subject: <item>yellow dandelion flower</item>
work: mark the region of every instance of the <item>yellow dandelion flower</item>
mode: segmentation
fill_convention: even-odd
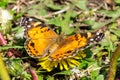
[[[69,69],[67,64],[65,60],[61,60],[61,62],[63,66],[65,69],[66,70],[68,70]]]
[[[41,58],[39,58],[39,62],[38,65],[42,65],[41,66],[40,70],[41,68],[47,70],[49,72],[53,70],[55,68],[59,68],[61,70],[66,69],[64,70],[68,70],[73,67],[78,66],[79,66],[80,62],[77,60],[83,58],[87,55],[82,52],[79,52],[79,53],[72,57],[67,58],[59,60],[53,61],[48,58],[49,56]]]

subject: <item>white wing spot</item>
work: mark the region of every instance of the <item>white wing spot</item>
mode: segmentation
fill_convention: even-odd
[[[30,28],[32,26],[28,25],[27,24],[27,28]]]
[[[25,21],[26,25],[28,22],[29,21]]]
[[[34,19],[30,18],[29,19],[28,21],[32,21]]]
[[[93,37],[92,39],[91,37],[90,41],[94,41]]]
[[[99,35],[100,33],[101,32],[97,32],[96,35]]]

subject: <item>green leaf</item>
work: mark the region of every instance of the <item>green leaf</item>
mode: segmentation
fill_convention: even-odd
[[[99,72],[99,70],[94,70],[93,72],[92,70],[91,76],[95,77],[98,76]]]
[[[97,80],[104,80],[104,75],[98,75],[96,79]]]
[[[116,29],[118,30],[111,30],[111,32],[112,32],[116,35],[120,37],[120,29]]]
[[[25,69],[22,64],[22,60],[19,58],[14,59],[13,60],[11,59],[7,59],[9,60],[5,62],[9,64],[7,64],[8,70],[9,72],[12,76],[17,77],[19,76],[22,80],[24,79],[28,80],[32,80],[31,79],[30,73],[29,75],[26,71],[23,70]]]
[[[62,21],[60,17],[58,16],[54,18],[48,21],[47,20],[47,24],[53,24],[57,26],[61,26],[62,22],[61,24]]]
[[[0,2],[0,7],[5,8],[7,7],[7,4],[8,0],[3,0],[1,1]]]
[[[101,27],[105,24],[101,22],[96,22],[93,20],[86,20],[82,22],[88,25],[92,25],[90,26],[94,29],[96,29]]]
[[[54,77],[52,76],[50,76],[46,79],[49,80],[54,80]]]
[[[71,11],[67,11],[63,16],[58,16],[53,19],[50,20],[46,23],[50,24],[54,24],[55,26],[59,26],[64,34],[65,32],[67,36],[68,35],[72,33],[76,30],[75,28],[71,28],[70,25],[72,22],[70,19],[72,19],[70,18],[76,16],[76,12],[74,10],[71,14]],[[63,17],[63,18],[62,19],[62,17]]]
[[[26,12],[27,9],[27,13],[30,15],[35,15],[40,16],[38,15],[42,16],[47,15],[47,10],[45,8],[45,4],[41,3],[37,4],[38,5],[34,4],[31,4],[33,5],[28,7],[30,8],[24,8],[26,9],[22,12]]]
[[[51,9],[54,10],[58,10],[62,9],[62,6],[53,4],[47,4],[46,6]]]
[[[79,80],[92,80],[87,77],[83,77]]]
[[[110,24],[109,28],[112,29],[117,29],[118,23],[113,22],[113,23]]]
[[[118,39],[116,35],[111,34],[111,38],[112,42],[118,41]]]
[[[72,73],[72,71],[70,70],[66,70],[68,71],[62,71],[58,73],[54,74],[57,75],[55,74],[66,75],[71,75]]]
[[[95,70],[91,72],[91,80],[96,80],[96,78],[99,74],[99,70]]]
[[[0,46],[0,51],[3,50],[8,50],[10,48],[25,48],[22,46],[16,46],[10,45],[12,46]]]
[[[86,6],[86,0],[78,0],[80,1],[77,0],[77,2],[76,6],[81,9],[84,10],[88,10]]]
[[[71,19],[71,18],[76,16],[76,12],[74,11],[73,10],[71,14],[71,10],[69,10],[69,12],[68,10],[64,16],[63,14],[64,20],[62,20],[62,25],[61,23],[62,27],[61,25],[62,31],[63,32],[64,32],[69,35],[70,34],[74,32],[75,30],[75,28],[71,28],[70,25],[72,23],[73,23]]]
[[[99,12],[105,15],[106,16],[107,16],[111,17],[116,18],[120,16],[120,8],[117,8],[117,9],[113,11],[114,10],[100,10]]]
[[[103,39],[101,44],[103,48],[108,50],[109,52],[114,51],[115,47],[114,43],[112,41],[111,37],[110,32],[106,31],[105,35],[106,33],[106,35],[105,39]]]
[[[116,0],[114,1],[118,4],[120,4],[120,0]]]
[[[85,68],[88,67],[88,62],[84,60],[81,60],[79,67],[79,69]]]
[[[43,75],[38,75],[38,79],[40,80],[43,80]]]
[[[96,22],[93,20],[86,20],[82,22],[86,24],[88,25],[92,25],[90,26],[94,29],[97,29],[102,27],[114,21],[114,19],[110,19],[112,20],[108,20],[104,22]]]

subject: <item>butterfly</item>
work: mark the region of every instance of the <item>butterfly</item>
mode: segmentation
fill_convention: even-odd
[[[53,30],[48,26],[45,25],[38,21],[38,19],[31,17],[26,17],[24,16],[21,21],[21,27],[22,25],[25,29],[25,36],[26,40],[24,46],[27,52],[30,56],[35,58],[39,58],[47,56],[49,56],[49,59],[53,61],[60,60],[76,55],[77,51],[79,51],[79,49],[83,49],[91,42],[97,42],[101,41],[104,36],[104,34],[102,30],[99,30],[93,33],[87,32],[89,33],[79,33],[71,35],[72,36],[63,37],[60,35],[59,35]]]

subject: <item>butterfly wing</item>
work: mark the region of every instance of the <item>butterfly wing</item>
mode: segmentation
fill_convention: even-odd
[[[48,53],[48,48],[50,47],[52,40],[47,40],[49,39],[45,40],[47,39],[27,39],[24,45],[27,52],[31,57],[39,58],[47,55]]]
[[[73,56],[78,52],[75,52],[79,50],[77,49],[81,49],[84,48],[91,42],[96,43],[101,40],[102,40],[103,36],[104,38],[104,34],[101,30],[99,31],[95,32],[97,33],[92,33],[78,34],[73,35],[66,38],[62,41],[61,42],[59,45],[59,46],[56,50],[52,50],[54,51],[50,54],[49,59],[54,61],[59,60]],[[51,49],[50,51],[52,51]]]
[[[48,51],[47,53],[47,50],[52,43],[58,36],[55,32],[48,27],[42,24],[36,20],[32,19],[34,18],[29,18],[25,17],[21,23],[22,23],[21,25],[25,27],[25,36],[27,39],[24,45],[27,52],[31,57],[42,57],[46,55],[47,55]]]
[[[59,46],[54,52],[50,54],[49,58],[54,61],[59,60],[70,57],[74,55],[74,52],[76,52],[78,48],[81,48],[87,45],[87,38],[84,36],[79,35],[81,34],[76,34],[71,36],[70,36],[66,38],[61,42]]]

